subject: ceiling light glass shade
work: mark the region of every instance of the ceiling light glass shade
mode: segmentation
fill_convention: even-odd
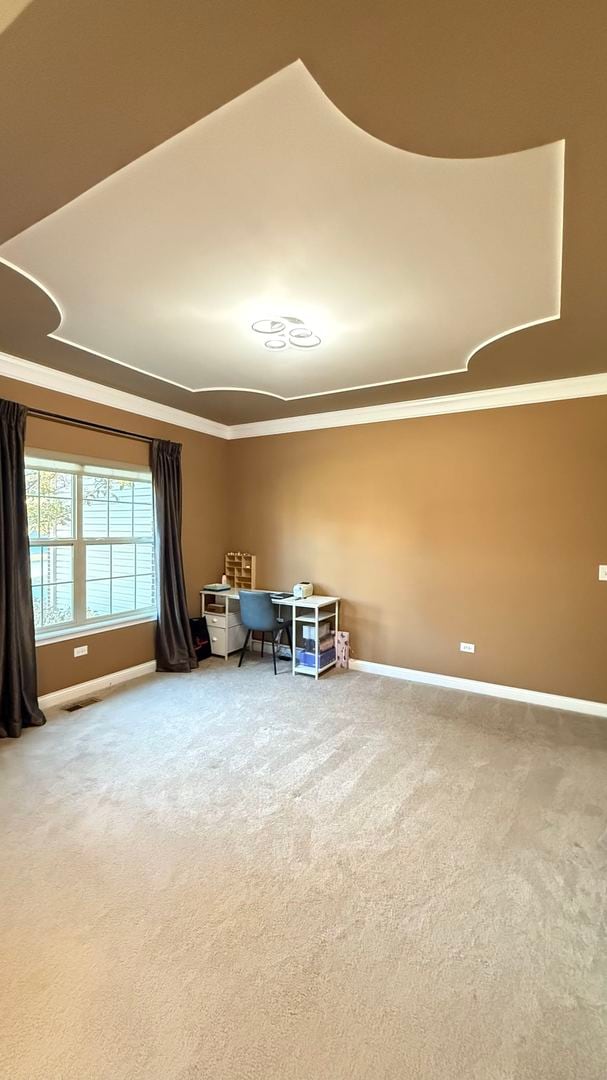
[[[291,344],[300,348],[312,348],[317,346],[321,343],[321,339],[310,330],[304,327],[292,329],[289,333],[289,339]]]
[[[265,347],[272,350],[277,350],[285,348],[287,343],[283,338],[270,338],[264,342]]]
[[[285,330],[285,323],[279,320],[269,319],[263,319],[252,322],[252,328],[255,332],[265,334],[272,334],[281,332]]]

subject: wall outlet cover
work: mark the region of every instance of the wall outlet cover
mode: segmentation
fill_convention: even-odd
[[[87,644],[82,646],[76,647],[74,649],[74,657],[78,657],[83,656],[88,654],[88,648]]]
[[[599,572],[598,576],[600,581],[607,581],[607,565],[603,564],[599,566]]]
[[[467,642],[460,642],[460,652],[475,653],[475,644]]]

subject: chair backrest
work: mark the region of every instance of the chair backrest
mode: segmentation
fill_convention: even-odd
[[[245,590],[241,589],[239,594],[241,621],[247,629],[263,631],[269,631],[275,629],[276,619],[274,608],[269,592],[258,590]]]

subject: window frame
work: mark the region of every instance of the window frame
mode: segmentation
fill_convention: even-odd
[[[68,537],[28,537],[29,548],[70,547],[72,551],[72,570],[73,620],[39,628],[35,630],[36,645],[41,645],[55,640],[68,639],[157,620],[158,584],[156,568],[155,504],[150,470],[146,467],[27,448],[25,456],[25,470],[70,473],[74,478],[72,494],[72,535]],[[125,612],[86,617],[86,555],[88,547],[110,545],[110,549],[121,544],[135,547],[134,575],[121,575],[134,577],[136,586],[136,561],[138,544],[150,545],[152,553],[154,603],[146,608],[135,608]],[[151,488],[153,521],[151,537],[147,535],[88,537],[83,536],[83,481],[90,474],[108,480],[117,479],[149,483]],[[110,587],[114,579],[110,571]]]

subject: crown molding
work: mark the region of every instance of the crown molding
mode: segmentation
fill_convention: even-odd
[[[230,428],[230,440],[279,434],[409,419],[456,413],[500,408],[603,395],[607,394],[607,373],[591,375],[492,389],[337,411],[311,414],[280,419],[237,425]]]
[[[225,439],[230,438],[230,430],[226,425],[119,390],[21,358],[0,352],[0,375],[35,386],[76,397],[183,428]]]
[[[226,440],[231,440],[400,420],[607,395],[607,373],[602,373],[492,389],[343,410],[310,414],[229,426],[36,363],[0,352],[0,375],[12,379],[97,403]]]

